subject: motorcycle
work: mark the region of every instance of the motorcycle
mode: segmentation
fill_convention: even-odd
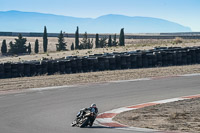
[[[81,116],[77,116],[77,118],[72,122],[71,126],[74,127],[78,127],[83,128],[89,126],[91,127],[92,125],[91,121],[94,121],[95,117],[95,114],[89,110],[87,108],[86,110],[82,110],[81,114],[79,115]]]

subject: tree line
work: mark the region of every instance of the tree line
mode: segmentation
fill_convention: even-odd
[[[95,42],[93,39],[89,38],[87,32],[84,33],[82,40],[79,39],[79,27],[77,27],[75,34],[75,43],[72,43],[71,46],[71,50],[80,50],[85,49],[100,48],[108,47],[125,46],[124,28],[121,29],[118,43],[116,34],[112,37],[110,34],[108,38],[106,37],[100,38],[98,33],[97,35],[96,33]],[[23,53],[31,54],[32,52],[31,45],[29,42],[28,46],[26,45],[27,39],[25,38],[20,34],[19,34],[17,39],[15,39],[15,42],[9,42],[10,49],[8,51],[6,40],[3,40],[1,48],[1,52],[3,55],[12,54],[10,55],[17,54],[25,54]],[[56,50],[59,51],[66,51],[67,42],[65,42],[64,36],[62,30],[58,36],[58,42],[56,45]],[[44,27],[43,40],[43,52],[46,53],[48,49],[48,35],[46,26]],[[39,42],[37,38],[35,41],[34,53],[39,53]]]

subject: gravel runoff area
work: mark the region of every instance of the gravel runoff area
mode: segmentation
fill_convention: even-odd
[[[114,120],[126,125],[130,126],[135,127],[147,128],[160,130],[165,131],[189,132],[192,133],[200,133],[200,103],[200,98],[195,98],[197,99],[191,99],[180,101],[158,105],[151,106],[139,109],[126,112],[120,114],[115,117]]]
[[[7,79],[0,79],[0,91],[17,90],[32,88],[49,87],[54,86],[71,85],[75,85],[91,83],[99,83],[111,81],[123,80],[127,80],[143,78],[151,77],[170,76],[174,76],[178,75],[196,73],[200,73],[200,65],[190,65],[186,66],[177,66],[165,67],[155,68],[135,69],[121,70],[111,71],[91,72],[87,73],[67,74],[60,75],[60,74],[51,75],[47,75],[31,77],[26,77]]]

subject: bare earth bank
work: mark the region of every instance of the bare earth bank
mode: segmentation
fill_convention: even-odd
[[[195,98],[197,99],[192,99],[181,101],[180,101],[169,103],[158,105],[151,106],[135,110],[122,113],[118,115],[114,118],[114,120],[129,126],[136,127],[147,128],[160,130],[165,131],[177,131],[195,133],[200,133],[200,103],[200,98]]]

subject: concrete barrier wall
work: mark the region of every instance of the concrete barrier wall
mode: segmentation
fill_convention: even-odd
[[[170,66],[183,65],[200,64],[200,47],[190,47],[184,48],[174,47],[166,48],[156,48],[151,50],[145,51],[135,51],[120,53],[108,53],[103,55],[99,54],[91,55],[87,57],[83,57],[71,56],[64,59],[50,60],[36,61],[32,61],[12,63],[9,62],[5,63],[0,63],[0,78],[6,78],[27,77],[47,74],[50,75],[57,73],[64,74],[76,73],[89,72],[99,71],[112,70],[129,69],[146,68],[157,67]]]
[[[179,37],[185,39],[200,39],[200,33],[198,32],[187,32],[185,33],[166,33],[150,34],[131,34],[133,35],[126,34],[125,37],[127,39],[176,39],[174,38]],[[43,33],[37,33],[29,32],[31,33],[25,32],[0,32],[0,36],[17,36],[21,33],[23,37],[42,37],[43,35]],[[64,37],[73,38],[75,37],[75,34],[71,33],[63,33]],[[59,33],[48,33],[48,37],[58,37]],[[100,38],[107,37],[108,39],[109,35],[109,34],[99,34],[99,35]],[[96,34],[88,34],[88,38],[95,38],[96,36]],[[82,38],[83,38],[84,34],[80,34],[79,37]],[[117,38],[119,38],[119,35],[117,35]],[[110,34],[113,35],[115,34]]]

